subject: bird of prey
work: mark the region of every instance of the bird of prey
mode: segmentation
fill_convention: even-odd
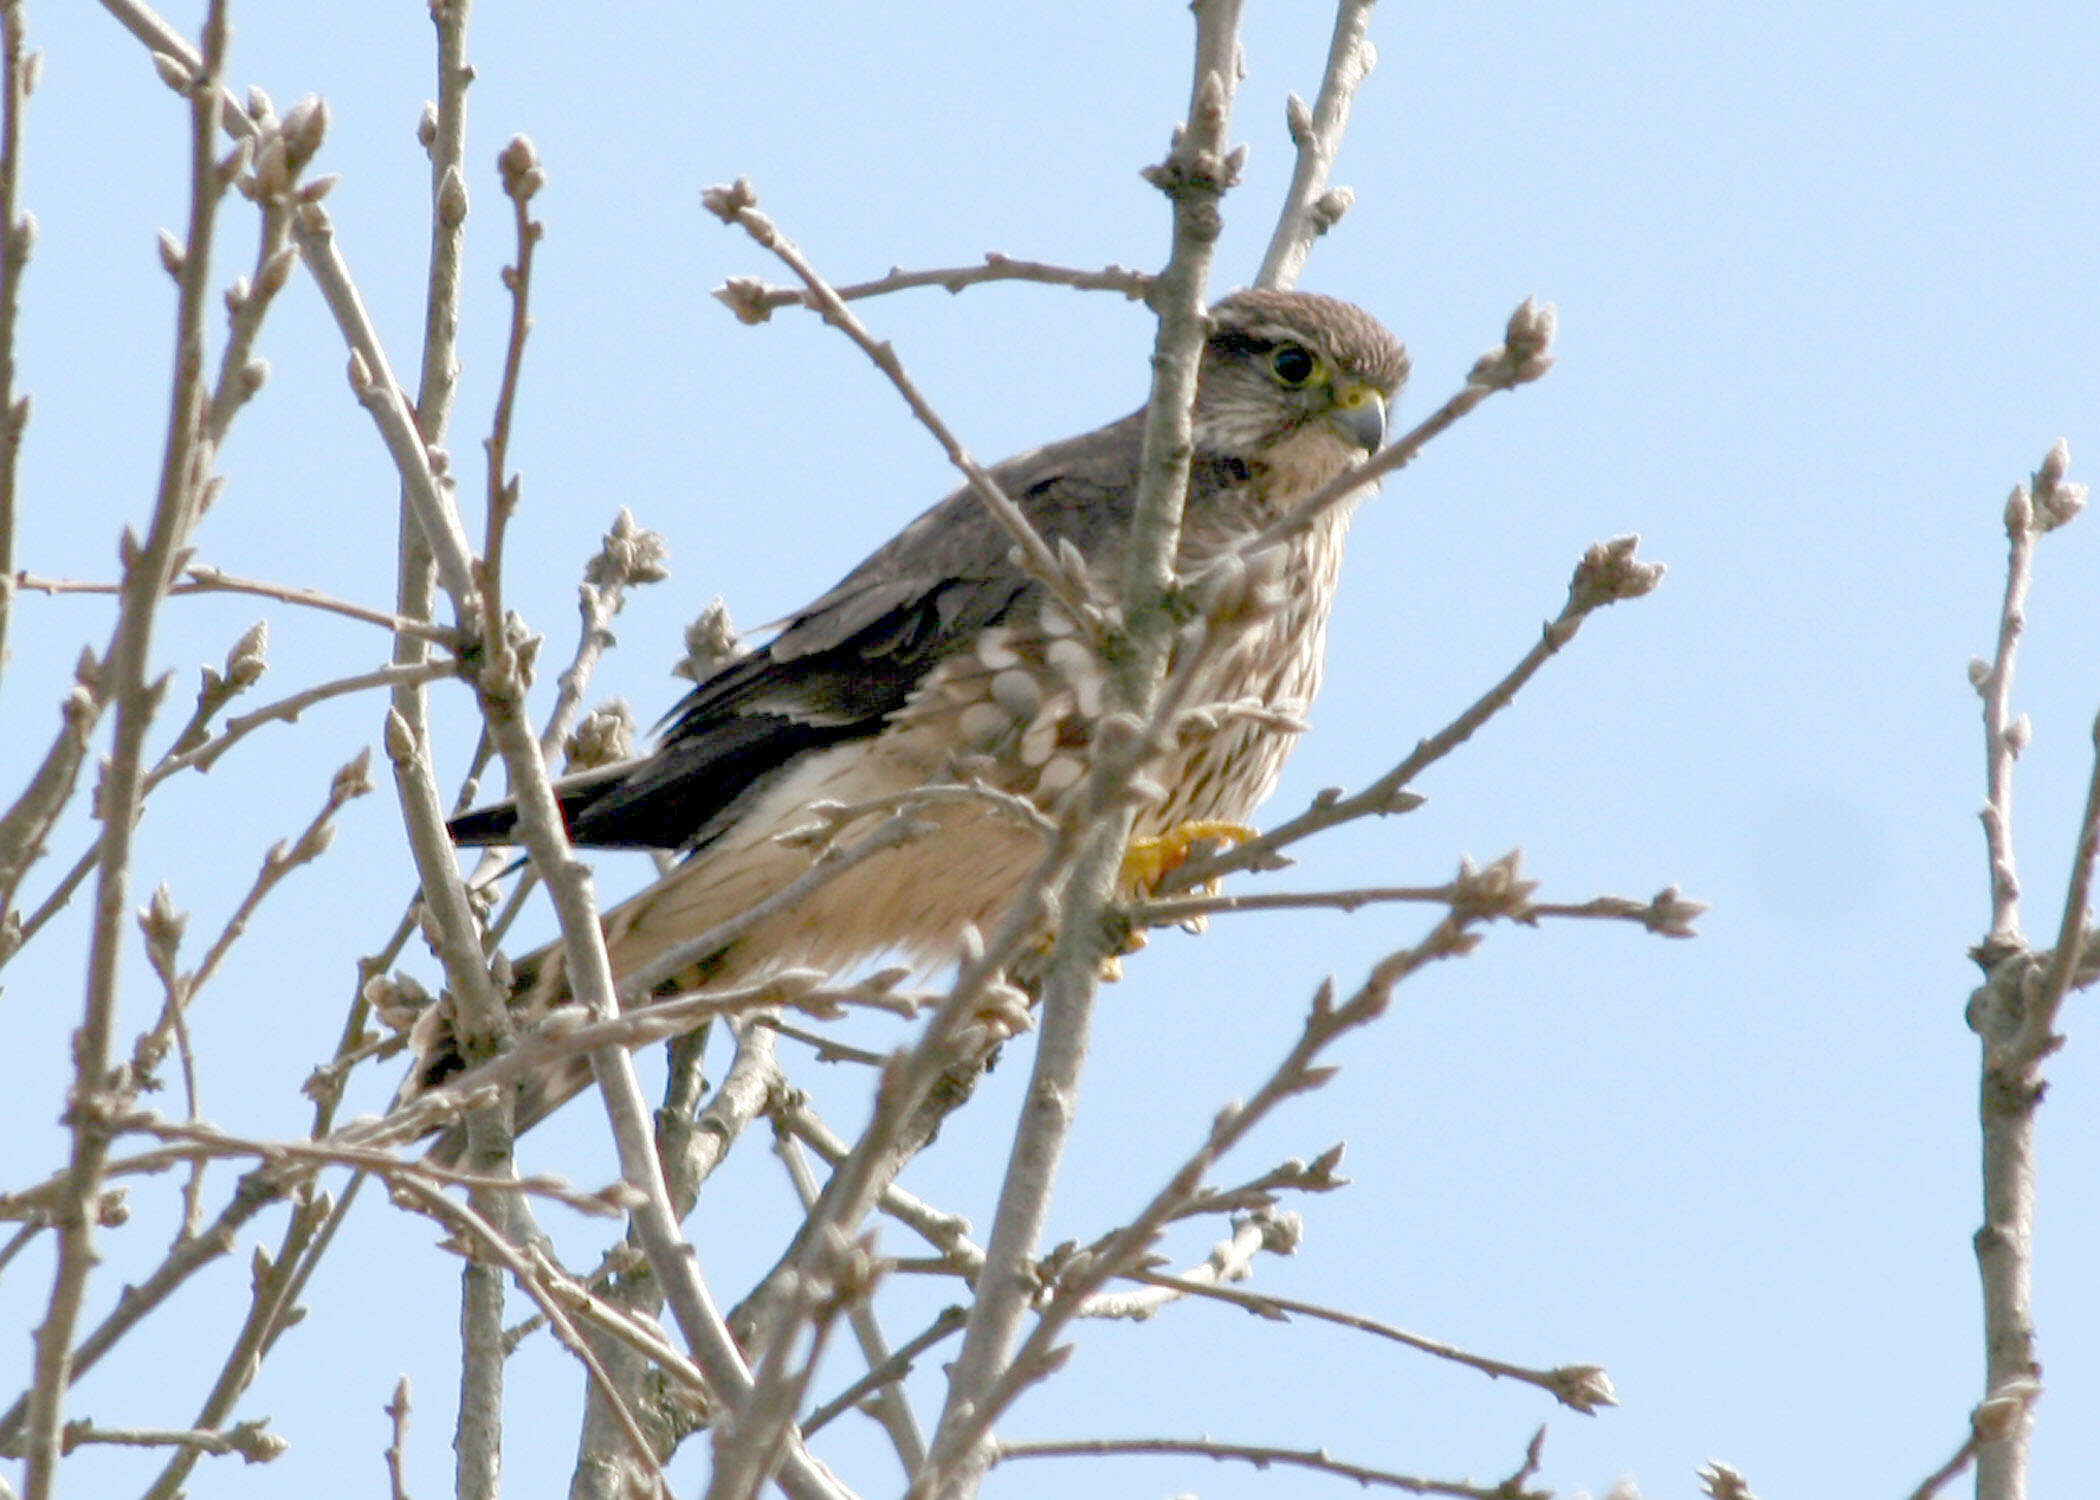
[[[968,488],[929,509],[817,599],[788,617],[768,644],[720,667],[676,705],[653,752],[558,784],[559,803],[575,845],[676,851],[683,862],[603,917],[614,974],[623,976],[774,894],[809,868],[809,851],[781,840],[820,800],[853,806],[972,776],[1048,811],[1083,778],[1106,679],[1084,630],[1021,564],[1010,536]],[[1250,540],[1384,441],[1385,412],[1409,371],[1404,347],[1369,313],[1324,295],[1253,289],[1213,306],[1193,410],[1193,459],[1176,567],[1184,578]],[[871,858],[678,975],[663,992],[749,976],[779,964],[835,967],[891,951],[930,967],[954,958],[965,927],[996,925],[1041,854],[1040,835],[966,798],[925,808],[937,831]],[[1243,822],[1272,789],[1291,741],[1289,719],[1307,709],[1318,684],[1349,505],[1334,507],[1287,542],[1267,606],[1209,632],[1192,667],[1190,705],[1256,702],[1274,713],[1227,715],[1215,733],[1169,748],[1149,773],[1167,795],[1137,814],[1140,837],[1196,821]],[[1009,460],[990,472],[1046,541],[1078,549],[1102,602],[1116,599],[1138,482],[1144,411]],[[568,999],[559,945],[518,961],[515,999],[528,1018]],[[568,1076],[531,1085],[516,1114],[521,1129],[583,1087],[589,1072],[581,1059]],[[468,813],[450,825],[459,844],[508,843],[515,812],[503,804]],[[461,1066],[443,1045],[424,1049],[418,1081],[430,1085]]]

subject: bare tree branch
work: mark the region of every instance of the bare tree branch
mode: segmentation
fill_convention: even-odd
[[[179,288],[171,405],[156,503],[144,542],[127,531],[122,551],[125,573],[118,620],[103,661],[116,714],[115,735],[103,784],[100,874],[89,955],[83,1020],[74,1040],[74,1082],[67,1111],[72,1141],[66,1200],[55,1217],[58,1251],[52,1291],[36,1337],[35,1375],[29,1396],[24,1500],[48,1500],[56,1488],[73,1334],[96,1255],[92,1204],[98,1197],[109,1146],[109,1057],[117,1013],[118,965],[127,912],[133,829],[142,792],[144,739],[162,694],[146,679],[156,608],[177,567],[189,531],[202,508],[213,456],[203,431],[204,310],[215,216],[227,185],[212,154],[220,117],[218,80],[228,35],[222,0],[212,0],[205,19],[199,85],[191,90],[189,226],[173,270]]]
[[[727,187],[713,187],[703,193],[703,202],[723,223],[738,226],[800,276],[823,319],[853,341],[892,383],[921,424],[927,428],[970,487],[1019,548],[1023,567],[1058,600],[1076,622],[1095,622],[1099,612],[1089,600],[1084,570],[1069,565],[1046,541],[991,476],[968,453],[910,379],[892,346],[875,338],[801,252],[756,206],[755,194],[749,182],[741,179]]]
[[[29,397],[15,393],[15,338],[21,280],[33,252],[37,228],[34,216],[18,212],[23,117],[41,69],[41,54],[26,50],[21,0],[0,2],[0,673],[4,673],[12,602],[17,502],[17,460],[30,413]]]
[[[1971,680],[1984,700],[1987,800],[1983,815],[1989,864],[1992,928],[1972,952],[1988,978],[1969,1000],[1966,1020],[1982,1041],[1981,1113],[1984,1223],[1974,1238],[1984,1303],[1987,1406],[2003,1391],[2022,1390],[2040,1377],[2031,1291],[2036,1195],[2036,1142],[2044,1060],[2063,1044],[2054,1027],[2064,996],[2075,981],[2091,982],[2087,963],[2088,894],[2100,836],[2100,725],[2095,728],[2095,759],[2054,952],[2034,953],[2020,931],[2011,821],[2012,764],[2030,736],[2026,718],[2008,719],[2012,675],[2036,537],[2072,520],[2084,507],[2087,487],[2067,482],[2068,448],[2059,440],[2032,477],[2032,485],[2015,488],[2003,513],[2010,544],[1995,663],[1971,663]],[[1978,1500],[2018,1500],[2025,1495],[2029,1452],[2027,1409],[2031,1396],[2003,1423],[2000,1435],[1976,1446]]]
[[[1367,34],[1374,0],[1340,0],[1321,87],[1310,110],[1294,92],[1288,98],[1287,121],[1296,156],[1292,179],[1274,232],[1255,280],[1256,286],[1286,288],[1296,283],[1315,240],[1334,226],[1354,201],[1348,188],[1328,190],[1327,184],[1346,126],[1355,93],[1377,62],[1377,53]]]
[[[1332,788],[1317,795],[1306,811],[1220,854],[1196,858],[1168,873],[1158,888],[1164,894],[1190,889],[1235,870],[1275,868],[1277,851],[1326,828],[1363,817],[1409,811],[1421,801],[1406,789],[1421,773],[1451,753],[1505,707],[1544,665],[1572,640],[1590,614],[1612,602],[1644,596],[1660,584],[1664,566],[1637,560],[1638,537],[1627,536],[1592,545],[1576,566],[1562,611],[1543,628],[1540,639],[1501,680],[1437,733],[1420,742],[1404,760],[1352,797]]]
[[[990,250],[980,265],[916,271],[893,268],[889,274],[873,281],[835,286],[831,291],[842,302],[924,287],[939,287],[957,295],[969,286],[1004,280],[1017,280],[1089,290],[1115,291],[1136,302],[1150,297],[1152,277],[1114,264],[1096,272],[1016,259]],[[823,311],[822,295],[808,288],[771,286],[753,277],[731,277],[713,294],[746,325],[768,322],[773,312],[790,305]]]
[[[975,1493],[984,1470],[980,1444],[1032,1289],[1026,1271],[1041,1235],[1085,1057],[1103,944],[1100,919],[1110,903],[1132,824],[1133,808],[1120,794],[1136,765],[1099,743],[1087,787],[1091,826],[1059,894],[1060,922],[1043,989],[1041,1034],[970,1316],[927,1463],[913,1479],[915,1496],[965,1497]],[[1238,0],[1205,0],[1197,5],[1193,79],[1187,117],[1165,161],[1148,174],[1173,207],[1171,254],[1155,288],[1154,307],[1160,320],[1123,581],[1124,636],[1108,659],[1109,707],[1141,730],[1150,721],[1165,677],[1175,625],[1169,601],[1193,450],[1192,417],[1207,321],[1209,274],[1221,225],[1218,203],[1236,179],[1242,153],[1227,151],[1227,136],[1240,69]]]
[[[311,589],[231,576],[209,565],[192,563],[168,590],[169,598],[201,594],[235,593],[273,599],[372,624],[398,635],[407,635],[454,650],[461,644],[458,631],[340,600]],[[49,594],[117,594],[119,584],[44,577],[23,572],[13,575],[17,588]]]
[[[1262,1469],[1277,1466],[1306,1469],[1355,1482],[1359,1487],[1397,1489],[1411,1494],[1456,1497],[1460,1500],[1551,1500],[1551,1492],[1525,1487],[1538,1468],[1536,1452],[1507,1480],[1488,1486],[1462,1480],[1435,1480],[1336,1459],[1321,1450],[1293,1449],[1201,1439],[1143,1438],[1100,1438],[1062,1441],[994,1442],[991,1451],[991,1463],[1026,1458],[1132,1455],[1185,1455],[1248,1463]]]

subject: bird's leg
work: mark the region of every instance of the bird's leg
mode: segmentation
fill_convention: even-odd
[[[1219,820],[1188,820],[1157,834],[1132,838],[1125,852],[1119,876],[1119,885],[1128,892],[1150,894],[1167,875],[1184,863],[1198,846],[1209,843],[1240,844],[1257,837],[1259,831],[1245,824]],[[1121,956],[1141,949],[1148,941],[1143,931],[1133,927],[1126,932],[1121,950],[1104,958],[1099,971],[1104,982],[1115,982],[1121,978]],[[1206,890],[1215,890],[1217,881],[1206,882]]]

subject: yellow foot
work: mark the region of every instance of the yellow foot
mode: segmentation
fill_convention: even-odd
[[[1129,844],[1122,863],[1120,878],[1126,888],[1147,892],[1154,890],[1165,876],[1184,863],[1197,845],[1212,842],[1239,844],[1255,838],[1259,831],[1244,824],[1214,820],[1194,820],[1178,824],[1159,835],[1135,838]]]

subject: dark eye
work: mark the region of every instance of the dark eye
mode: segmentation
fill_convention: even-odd
[[[1290,387],[1303,386],[1313,375],[1319,366],[1316,358],[1304,348],[1295,344],[1286,344],[1275,350],[1271,360],[1272,371],[1279,382]]]

